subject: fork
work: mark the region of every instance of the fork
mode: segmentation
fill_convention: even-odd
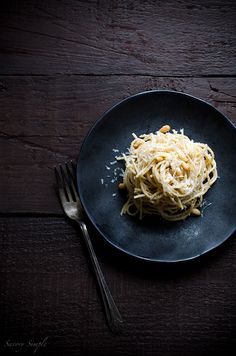
[[[83,212],[78,193],[76,187],[76,170],[73,161],[69,163],[65,163],[64,168],[61,164],[59,167],[55,167],[55,172],[58,188],[60,200],[64,211],[67,216],[78,224],[82,232],[89,254],[94,270],[95,274],[101,294],[102,299],[108,324],[111,330],[116,333],[120,332],[122,328],[123,322],[122,318],[110,292],[101,269],[91,242],[89,234],[85,223],[83,220]]]

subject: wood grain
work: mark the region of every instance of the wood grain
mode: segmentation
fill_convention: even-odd
[[[108,330],[92,273],[80,234],[68,222],[61,218],[1,218],[0,222],[2,239],[0,252],[1,290],[1,347],[6,349],[6,340],[26,342],[31,339],[40,341],[47,337],[47,346],[39,351],[43,354],[64,355],[137,355],[212,355],[218,351],[222,354],[233,347],[236,328],[235,279],[236,240],[232,238],[214,252],[208,255],[200,261],[172,266],[141,264],[115,252],[97,236],[93,236],[93,242],[105,276],[124,319],[125,325],[124,332],[120,335],[112,335]]]
[[[236,123],[236,73],[235,69],[236,5],[235,0],[172,0],[168,1],[114,0],[74,0],[52,1],[13,0],[0,2],[0,231],[0,355],[30,355],[131,356],[135,355],[152,356],[189,356],[234,355],[236,328],[236,302],[235,279],[236,243],[235,234],[218,248],[202,257],[188,263],[169,265],[140,263],[108,246],[87,220],[93,243],[106,279],[125,322],[124,332],[120,335],[111,334],[106,324],[103,310],[81,234],[63,215],[55,190],[53,167],[57,163],[77,157],[82,141],[92,125],[103,112],[122,99],[141,91],[155,89],[170,89],[192,94],[211,103]],[[41,343],[46,342],[36,350],[32,343]]]
[[[53,168],[55,164],[73,158],[77,157],[82,142],[90,127],[103,112],[120,100],[140,91],[155,89],[171,89],[189,93],[206,100],[214,105],[236,123],[236,78],[163,78],[136,76],[83,77],[79,76],[65,77],[0,77],[0,84],[2,89],[0,93],[0,168],[4,174],[1,178],[0,190],[2,198],[0,202],[0,213],[48,213],[62,214],[54,189],[54,179]]]
[[[182,76],[191,75],[235,75],[235,55],[232,49],[235,44],[236,30],[236,5],[235,1],[191,1],[156,1],[152,0],[144,1],[79,1],[73,0],[60,2],[56,1],[46,1],[34,2],[30,1],[24,1],[2,2],[0,16],[0,41],[1,45],[0,74],[134,74],[168,76],[178,75]]]

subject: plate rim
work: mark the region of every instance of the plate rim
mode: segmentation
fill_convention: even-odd
[[[90,221],[94,227],[105,240],[113,247],[125,254],[143,261],[149,262],[162,263],[172,263],[179,263],[193,260],[210,252],[214,250],[221,245],[233,235],[236,231],[236,223],[230,234],[226,235],[224,239],[212,246],[207,249],[202,253],[197,254],[189,257],[176,259],[162,259],[152,258],[141,256],[126,250],[116,244],[107,238],[97,225],[91,215],[88,211],[82,197],[79,181],[78,177],[80,156],[83,149],[89,136],[99,123],[103,121],[107,114],[123,103],[133,99],[133,98],[153,93],[169,93],[188,97],[197,101],[201,102],[205,105],[209,106],[216,112],[221,114],[228,125],[236,132],[236,127],[232,121],[223,113],[212,104],[191,94],[183,92],[173,90],[165,89],[155,89],[153,90],[143,91],[129,96],[121,100],[110,107],[99,116],[95,121],[85,136],[81,145],[77,159],[76,168],[76,179],[77,187],[81,203],[84,210]]]

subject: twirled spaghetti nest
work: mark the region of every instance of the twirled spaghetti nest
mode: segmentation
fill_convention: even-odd
[[[123,179],[123,185],[127,190],[127,195],[128,199],[122,209],[121,214],[139,215],[140,219],[147,214],[158,214],[164,219],[173,221],[182,220],[191,214],[200,215],[199,208],[203,200],[203,196],[218,178],[214,153],[210,147],[206,144],[195,142],[185,135],[183,130],[169,132],[169,126],[166,126],[155,133],[143,134],[138,137],[133,133],[134,139],[131,143],[128,153],[116,159],[123,159],[126,166]]]

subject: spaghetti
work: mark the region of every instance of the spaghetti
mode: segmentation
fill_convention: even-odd
[[[128,153],[116,158],[119,160],[124,160],[126,166],[123,179],[123,183],[120,183],[120,188],[126,188],[128,199],[122,207],[121,214],[138,215],[141,220],[145,214],[158,214],[164,219],[172,221],[183,220],[191,214],[196,215],[201,215],[199,208],[203,200],[204,195],[216,180],[218,177],[215,159],[213,150],[206,144],[195,142],[185,135],[183,129],[179,132],[175,130],[170,131],[169,125],[164,125],[157,133],[143,134],[138,137],[133,133],[134,140],[131,143]]]

